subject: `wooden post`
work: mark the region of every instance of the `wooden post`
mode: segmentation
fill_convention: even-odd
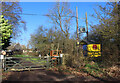
[[[6,71],[6,56],[4,55],[3,63],[4,65],[4,71]]]
[[[88,26],[87,15],[87,11],[86,13],[86,26],[87,30],[86,35],[87,33],[87,43],[88,41]]]
[[[65,65],[65,55],[63,55],[62,58],[62,65]]]
[[[57,56],[58,54],[59,46],[59,42],[58,44],[57,49]]]
[[[78,9],[76,5],[76,22],[77,26],[76,24],[77,28],[77,56],[79,55],[78,52],[79,54],[78,50],[79,46],[78,48],[79,37],[78,26]]]
[[[49,65],[49,56],[47,56],[47,65],[46,63],[48,69]]]

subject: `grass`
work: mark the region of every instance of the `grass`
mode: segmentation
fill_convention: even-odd
[[[11,57],[31,57],[33,56],[25,55],[14,55]]]
[[[36,58],[27,58],[24,60],[29,61],[33,63],[37,65],[40,64],[45,65],[47,61],[42,59]],[[36,64],[36,63],[37,63],[38,64]]]

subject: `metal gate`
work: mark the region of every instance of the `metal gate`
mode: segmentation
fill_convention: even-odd
[[[5,57],[4,60],[4,70],[7,71],[17,71],[26,70],[41,69],[50,67],[54,66],[59,65],[62,63],[62,58],[58,56],[57,57],[53,56],[49,56],[45,58],[46,57],[43,57],[39,58],[41,57]],[[57,58],[53,60],[52,58],[54,57]]]

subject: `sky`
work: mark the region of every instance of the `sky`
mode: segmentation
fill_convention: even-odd
[[[52,8],[53,8],[56,3],[54,2],[20,2],[20,6],[22,7],[22,13],[24,13],[22,16],[21,14],[22,19],[26,22],[26,25],[27,31],[23,31],[20,37],[18,37],[15,41],[17,44],[18,42],[22,45],[26,45],[27,47],[27,44],[30,39],[30,35],[33,34],[34,34],[38,27],[42,25],[47,28],[51,28],[52,26],[53,25],[49,22],[52,20],[49,20],[49,18],[45,16],[41,16],[49,13],[49,11],[48,10]],[[103,5],[103,6],[107,3],[105,2],[69,2],[71,10],[75,12],[76,14],[76,5],[78,8],[78,15],[79,21],[78,19],[78,24],[79,28],[81,26],[85,26],[85,24],[84,19],[80,19],[83,18],[85,18],[85,14],[87,11],[88,21],[88,22],[93,24],[93,25],[98,23],[98,20],[95,19],[90,16],[90,15],[95,13],[94,10],[95,9],[99,11],[96,6],[96,5],[100,4],[98,5]],[[73,19],[73,24],[70,30],[70,33],[73,34],[76,30],[76,19]],[[25,14],[35,14],[37,15],[23,15]],[[90,30],[90,26],[88,26],[89,28]]]

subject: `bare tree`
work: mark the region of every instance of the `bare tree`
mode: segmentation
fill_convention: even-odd
[[[61,2],[63,3],[57,2],[55,6],[54,5],[53,9],[49,10],[49,14],[46,15],[52,20],[52,22],[57,28],[57,29],[61,28],[60,29],[64,34],[66,37],[67,38],[69,38],[69,33],[70,25],[73,15],[73,13],[71,9],[70,8],[69,4],[66,2]]]
[[[3,14],[6,20],[7,18],[9,20],[8,24],[9,23],[13,25],[12,28],[13,26],[13,31],[12,36],[13,38],[17,38],[20,34],[21,32],[22,34],[22,30],[26,30],[26,23],[22,18],[20,14],[22,13],[22,9],[19,3],[20,2],[1,2],[0,5],[1,6],[0,11],[2,12],[2,16]],[[10,1],[12,0],[8,0]]]

